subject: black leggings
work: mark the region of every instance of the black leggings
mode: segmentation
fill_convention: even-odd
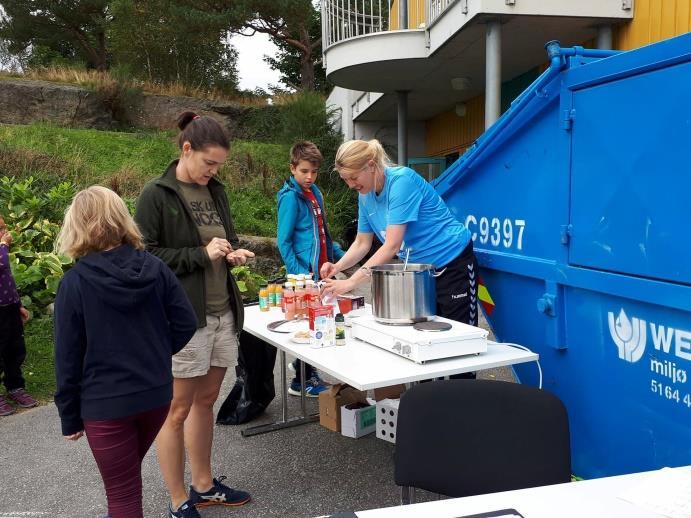
[[[0,380],[5,386],[8,391],[20,388],[25,388],[25,381],[22,375],[22,371],[21,367],[26,357],[26,351],[24,339],[24,331],[20,311],[20,303],[4,306],[0,306]]]

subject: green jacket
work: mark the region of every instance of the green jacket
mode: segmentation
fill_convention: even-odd
[[[163,175],[147,183],[137,200],[135,219],[143,235],[147,250],[158,257],[170,267],[180,281],[196,313],[198,329],[206,326],[206,311],[205,269],[210,261],[188,206],[185,202],[176,180],[175,173],[178,161],[174,160]],[[228,201],[223,185],[215,179],[211,179],[208,185],[209,192],[216,205],[229,241],[234,248],[239,248],[239,241],[232,222]],[[231,307],[234,314],[237,334],[242,330],[244,319],[244,309],[240,292],[233,276],[229,273],[228,289]]]

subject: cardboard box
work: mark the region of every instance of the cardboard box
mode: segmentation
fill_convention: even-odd
[[[376,407],[368,404],[369,403],[356,402],[341,407],[341,432],[343,436],[357,438],[367,435],[374,432],[376,428]]]
[[[337,297],[337,301],[339,309],[339,312],[345,315],[346,314],[353,310],[356,310],[365,307],[365,303],[364,296],[349,295],[340,295]]]
[[[398,411],[400,399],[384,399],[376,403],[376,433],[377,437],[392,443],[396,443],[396,434]]]
[[[374,389],[374,397],[375,401],[379,401],[387,398],[394,399],[400,398],[400,397],[405,391],[407,387],[403,384],[395,385]]]
[[[309,328],[312,332],[315,330],[315,321],[320,317],[334,317],[333,306],[316,306],[308,308]]]
[[[319,394],[319,404],[320,424],[325,427],[336,432],[341,432],[341,406],[358,402],[366,402],[366,394],[347,385],[343,384],[334,384],[328,389]]]

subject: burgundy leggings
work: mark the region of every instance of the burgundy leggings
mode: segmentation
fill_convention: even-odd
[[[85,432],[91,449],[104,482],[108,505],[108,514],[113,518],[143,518],[141,465],[142,461],[167,417],[169,405],[121,419],[84,421]]]

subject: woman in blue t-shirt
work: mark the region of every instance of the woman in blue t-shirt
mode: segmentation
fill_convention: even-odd
[[[379,140],[352,140],[341,145],[337,151],[335,167],[350,189],[358,191],[358,232],[355,240],[342,258],[335,263],[325,263],[321,270],[321,278],[326,279],[354,265],[370,251],[374,234],[384,245],[363,265],[368,267],[388,263],[396,256],[404,260],[409,250],[409,262],[432,264],[437,271],[444,271],[437,279],[437,315],[472,325],[477,325],[477,266],[469,230],[453,216],[444,202],[430,184],[409,167],[392,166]],[[352,291],[355,286],[367,279],[367,274],[359,270],[346,280],[326,280],[325,293],[337,295]]]

